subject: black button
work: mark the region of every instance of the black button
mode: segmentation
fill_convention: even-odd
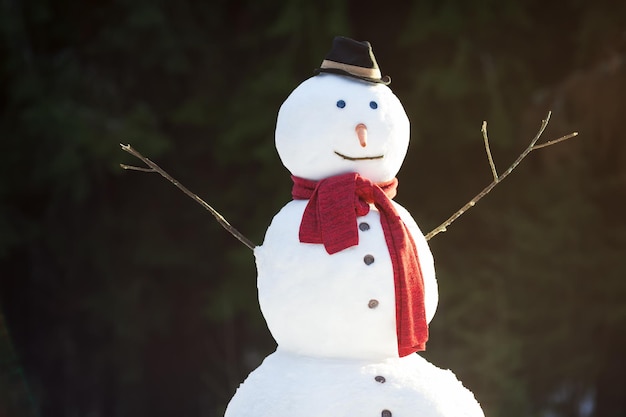
[[[373,256],[369,254],[364,256],[363,260],[366,265],[372,265],[370,264],[374,263],[374,256]]]
[[[363,222],[359,224],[359,229],[362,231],[366,231],[370,229],[369,223]]]
[[[379,382],[380,383],[385,383],[386,381],[385,377],[379,375],[375,377],[375,381]]]
[[[381,411],[381,417],[392,417],[392,415],[391,411],[390,411],[386,409]]]
[[[368,306],[371,310],[372,309],[376,308],[379,304],[378,300],[374,299],[372,299],[368,302]]]

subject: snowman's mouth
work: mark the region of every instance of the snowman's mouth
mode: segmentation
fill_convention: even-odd
[[[334,153],[344,159],[352,161],[367,160],[383,159],[384,155],[373,156],[357,157],[353,157],[347,156],[336,151],[334,151]]]

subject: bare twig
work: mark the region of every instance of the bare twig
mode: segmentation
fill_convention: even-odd
[[[578,132],[573,132],[569,134],[561,137],[557,139],[549,141],[545,143],[537,145],[534,146],[532,150],[536,150],[545,147],[550,146],[555,144],[569,139],[574,137],[578,135]]]
[[[236,229],[228,223],[228,222],[223,216],[207,203],[173,178],[156,164],[142,155],[129,145],[120,144],[121,148],[128,153],[136,157],[146,164],[150,168],[137,167],[124,164],[119,165],[124,169],[145,172],[156,172],[169,181],[187,195],[201,205],[213,215],[219,224],[250,249],[254,250],[255,246],[251,241],[244,236]]]
[[[490,149],[487,132],[487,122],[485,121],[484,120],[481,129],[481,131],[483,136],[485,148],[488,158],[494,180],[498,181],[498,176],[497,172],[492,156]]]
[[[145,168],[128,165],[124,164],[120,164],[120,168],[121,167],[126,170],[132,170],[144,172],[158,172],[151,168]]]
[[[547,126],[552,112],[548,112],[547,117],[543,120],[537,133],[528,146],[502,175],[498,176],[495,170],[495,166],[491,159],[491,154],[488,145],[486,126],[486,122],[483,122],[482,131],[494,178],[494,180],[467,203],[440,225],[434,229],[425,236],[426,240],[429,240],[436,235],[447,230],[447,227],[463,214],[477,203],[481,199],[486,195],[499,183],[510,174],[531,151],[549,146],[577,136],[577,131],[557,139],[536,146],[536,144]]]

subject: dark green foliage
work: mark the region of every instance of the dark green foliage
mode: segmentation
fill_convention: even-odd
[[[596,417],[625,416],[626,287],[625,148],[621,126],[626,94],[624,27],[625,6],[609,0],[586,2],[571,0],[558,6],[538,1],[396,1],[369,5],[351,1],[74,1],[18,0],[0,4],[0,269],[0,302],[15,348],[15,356],[6,332],[0,335],[1,361],[0,390],[18,394],[18,406],[6,415],[30,416],[34,403],[42,416],[219,416],[239,383],[275,346],[258,309],[253,255],[193,202],[157,175],[121,171],[119,163],[139,164],[119,149],[119,142],[131,144],[220,211],[237,228],[259,245],[274,213],[290,199],[290,180],[274,149],[273,132],[277,111],[285,97],[318,66],[337,33],[371,41],[384,74],[392,75],[392,88],[404,104],[412,123],[412,145],[400,175],[399,202],[409,209],[426,233],[492,181],[480,137],[480,123],[487,119],[495,161],[501,173],[529,142],[548,110],[554,110],[545,140],[579,129],[580,138],[532,153],[509,178],[444,233],[430,241],[437,263],[442,303],[433,322],[426,357],[439,366],[454,370],[484,406],[487,416],[578,416],[582,399],[593,398]]]
[[[2,314],[0,314],[0,416],[36,416],[36,409],[34,403],[26,385],[21,367],[15,351]]]

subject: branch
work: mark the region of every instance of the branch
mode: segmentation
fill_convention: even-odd
[[[485,148],[488,158],[494,180],[494,181],[498,181],[498,176],[494,161],[493,160],[489,144],[487,132],[487,122],[485,121],[484,120],[481,129],[481,131],[483,136]]]
[[[554,140],[541,144],[535,145],[543,133],[548,124],[552,112],[548,112],[547,117],[543,120],[537,133],[528,146],[502,175],[498,176],[492,159],[487,137],[487,133],[486,122],[483,122],[482,129],[483,136],[487,153],[494,178],[494,180],[467,203],[440,225],[434,229],[425,236],[426,240],[430,239],[441,232],[445,232],[450,225],[458,218],[477,203],[481,199],[485,196],[499,183],[510,174],[531,151],[546,147],[573,138],[579,134],[574,132]]]
[[[211,206],[195,194],[190,191],[152,161],[142,155],[129,145],[120,144],[122,150],[136,157],[146,164],[149,168],[138,167],[124,164],[120,164],[121,168],[128,170],[132,170],[144,172],[156,172],[169,181],[187,195],[201,205],[212,214],[221,226],[223,227],[236,238],[250,249],[254,250],[255,246],[251,241],[244,236],[236,229],[228,223],[228,221]]]

